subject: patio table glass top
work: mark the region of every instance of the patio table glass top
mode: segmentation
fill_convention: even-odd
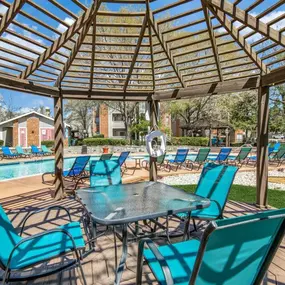
[[[94,221],[101,224],[110,225],[123,224],[147,219],[160,217],[181,212],[189,212],[196,209],[201,209],[209,206],[210,202],[208,199],[192,194],[187,193],[181,189],[157,182],[143,182],[139,183],[123,184],[117,185],[103,186],[92,188],[85,188],[78,190],[76,194],[92,217]]]

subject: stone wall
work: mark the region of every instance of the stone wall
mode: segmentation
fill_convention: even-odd
[[[27,119],[27,145],[29,146],[34,145],[38,146],[39,144],[39,119],[35,117],[32,117]]]
[[[15,121],[13,124],[13,147],[17,146],[18,144],[18,140],[19,136],[18,131],[18,121]]]

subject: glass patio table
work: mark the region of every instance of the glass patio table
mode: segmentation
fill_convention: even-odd
[[[127,234],[127,227],[130,223],[167,216],[183,212],[189,213],[193,210],[207,207],[211,204],[209,200],[194,194],[190,194],[180,189],[158,182],[142,182],[135,183],[95,187],[93,188],[82,188],[75,193],[94,222],[98,224],[107,225],[122,225],[122,233],[123,251],[119,266],[116,271],[116,275],[115,284],[119,284],[121,279],[122,274],[126,260],[127,254],[128,239]]]

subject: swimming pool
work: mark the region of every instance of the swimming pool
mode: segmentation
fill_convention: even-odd
[[[7,163],[0,165],[0,181],[11,179],[26,177],[30,176],[37,175],[47,172],[54,172],[54,159],[37,159],[39,160],[34,160],[23,162],[15,162]],[[64,169],[69,169],[72,165],[76,157],[64,158]],[[195,153],[192,153],[187,156],[187,159],[194,159],[196,155]],[[165,159],[174,159],[175,155],[167,155]],[[98,160],[100,156],[92,156],[90,160]],[[214,154],[209,154],[208,158],[214,158],[218,155]],[[148,155],[141,155],[141,157],[148,158]],[[117,159],[119,156],[115,156],[111,159]],[[132,155],[127,159],[132,161]],[[87,168],[90,166],[88,164]],[[232,157],[234,156],[229,156]]]

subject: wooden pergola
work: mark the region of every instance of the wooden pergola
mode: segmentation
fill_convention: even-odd
[[[275,2],[259,13],[252,13],[257,6],[263,4],[263,0],[257,0],[245,9],[240,9],[247,0],[236,0],[232,3],[226,0],[201,0],[197,6],[197,1],[185,0],[176,0],[165,6],[161,0],[93,0],[88,8],[78,0],[46,0],[40,4],[32,0],[15,0],[12,4],[6,0],[1,0],[0,5],[1,20],[0,25],[0,87],[54,98],[55,132],[56,199],[64,195],[62,178],[63,160],[63,99],[111,100],[120,101],[149,101],[151,109],[151,123],[156,126],[158,101],[181,99],[212,95],[225,94],[258,88],[258,140],[257,187],[257,204],[264,207],[267,203],[267,187],[268,165],[267,157],[269,100],[269,86],[285,82],[285,28],[276,29],[276,25],[285,19],[285,14],[276,13],[276,17],[268,21],[263,20],[285,4],[284,0]],[[106,10],[105,3],[126,6],[136,4],[136,9]],[[151,161],[150,179],[156,179],[155,160]]]

